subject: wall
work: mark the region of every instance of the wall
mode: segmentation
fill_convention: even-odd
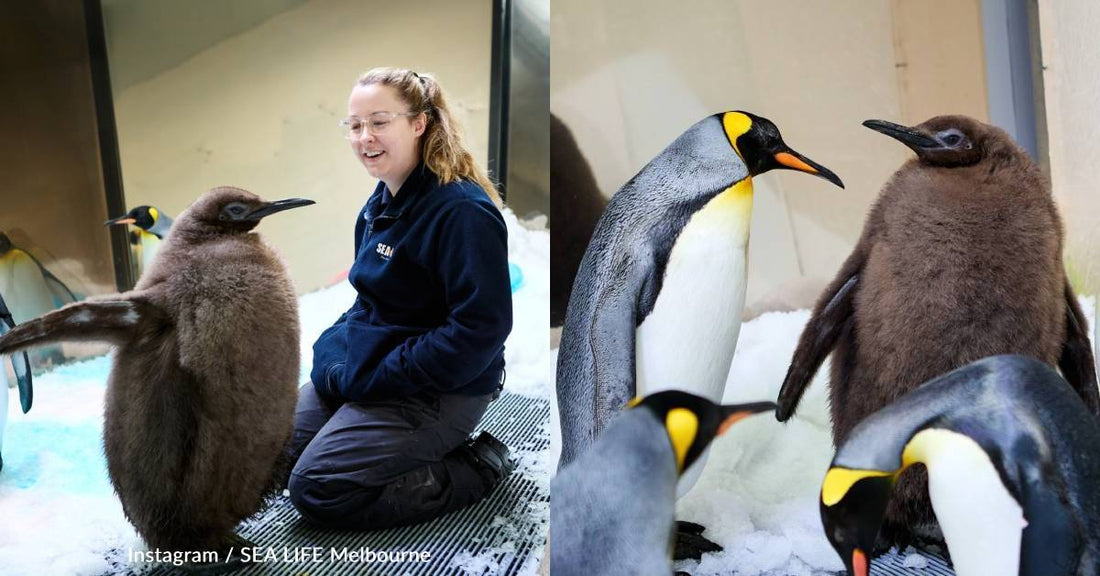
[[[106,198],[101,179],[96,121],[83,13],[80,3],[58,0],[42,2],[0,2],[0,105],[0,173],[4,176],[0,191],[0,230],[8,234],[15,245],[31,252],[52,272],[82,295],[99,294],[116,290],[109,235],[103,224],[107,217]],[[29,320],[16,311],[16,321]]]
[[[359,73],[374,66],[397,66],[435,73],[447,92],[476,159],[485,165],[487,150],[491,41],[491,2],[480,0],[427,0],[411,3],[353,0],[313,0],[277,15],[248,30],[214,44],[178,65],[114,94],[127,205],[152,204],[175,216],[206,189],[223,184],[242,187],[270,199],[298,196],[317,200],[317,205],[277,215],[257,228],[286,258],[299,293],[325,286],[351,265],[353,220],[376,184],[357,161],[336,125],[346,114],[347,95]],[[115,34],[107,21],[108,37]]]
[[[551,108],[574,132],[605,194],[614,192],[688,126],[708,114],[731,109],[746,109],[775,121],[788,145],[838,173],[847,186],[843,191],[822,180],[792,172],[773,172],[754,179],[756,192],[751,233],[748,302],[750,313],[765,309],[809,306],[858,239],[865,213],[888,176],[911,154],[906,148],[860,125],[869,117],[914,124],[940,113],[964,113],[986,120],[979,1],[855,0],[825,2],[699,1],[686,11],[657,0],[629,2],[556,0],[551,15]]]
[[[1052,187],[1062,214],[1067,233],[1066,260],[1071,279],[1079,291],[1094,294],[1100,292],[1100,187],[1095,182],[1100,166],[1100,117],[1097,113],[1097,104],[1100,100],[1100,53],[1096,49],[1095,33],[1100,27],[1100,4],[1090,0],[1039,0],[1039,17]]]

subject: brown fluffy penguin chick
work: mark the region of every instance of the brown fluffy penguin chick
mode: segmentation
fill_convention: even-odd
[[[109,473],[125,513],[152,550],[214,550],[223,547],[240,521],[258,511],[273,488],[276,468],[291,435],[299,369],[299,325],[296,296],[282,260],[252,230],[264,215],[314,202],[296,199],[270,203],[244,190],[222,186],[208,191],[178,218],[152,264],[133,291],[76,303],[19,326],[0,339],[0,353],[62,339],[108,341],[118,346],[106,392],[104,441]]]
[[[901,141],[917,153],[889,179],[869,214],[857,246],[818,301],[798,345],[779,396],[777,418],[783,422],[792,416],[802,395],[824,358],[832,351],[830,401],[835,445],[841,445],[858,422],[927,380],[983,357],[1002,354],[1025,354],[1059,367],[1094,415],[1100,410],[1095,369],[1084,317],[1064,273],[1062,261],[1062,225],[1045,179],[1036,165],[1002,130],[963,116],[939,116],[911,128],[871,119],[863,125]],[[879,538],[882,544],[943,541],[928,500],[924,467],[915,467],[903,475],[892,500]]]

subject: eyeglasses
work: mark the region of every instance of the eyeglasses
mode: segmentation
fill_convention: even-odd
[[[345,138],[352,141],[359,140],[365,131],[373,135],[380,135],[386,131],[394,119],[400,116],[409,117],[415,117],[421,112],[412,112],[400,113],[380,111],[371,114],[366,120],[355,116],[350,116],[339,121],[338,125],[343,129]]]

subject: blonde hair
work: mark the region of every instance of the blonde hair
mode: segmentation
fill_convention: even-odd
[[[384,67],[371,69],[360,76],[356,86],[364,86],[376,84],[393,87],[413,111],[424,112],[427,118],[427,126],[421,138],[421,157],[428,168],[438,176],[441,183],[446,184],[459,180],[471,181],[479,185],[499,208],[503,203],[496,186],[463,145],[460,134],[461,128],[452,115],[445,100],[441,86],[432,75],[418,73],[405,69]]]

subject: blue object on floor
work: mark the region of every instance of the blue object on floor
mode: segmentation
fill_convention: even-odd
[[[514,293],[523,286],[524,280],[524,276],[520,267],[514,263],[510,262],[508,264],[511,286],[511,292]]]

